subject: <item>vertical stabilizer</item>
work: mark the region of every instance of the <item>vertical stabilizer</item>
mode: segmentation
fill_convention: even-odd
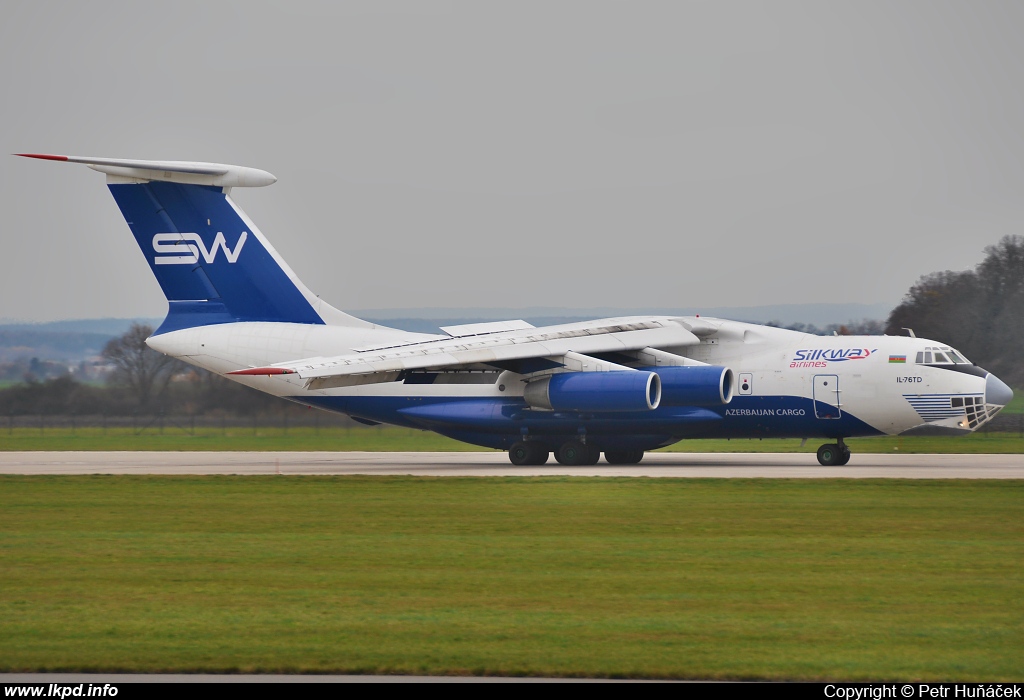
[[[370,328],[374,325],[348,315],[320,300],[305,287],[244,212],[231,199],[227,191],[233,186],[263,186],[277,181],[269,172],[222,164],[167,161],[140,161],[23,154],[32,157],[82,163],[107,174],[109,188],[168,301],[168,315],[156,334],[196,326],[247,321],[340,325]]]

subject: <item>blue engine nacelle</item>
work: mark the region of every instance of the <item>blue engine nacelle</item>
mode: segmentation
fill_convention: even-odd
[[[649,411],[658,407],[661,399],[662,385],[659,375],[650,371],[612,371],[608,372],[568,372],[556,374],[528,383],[524,392],[524,399],[531,407],[562,411],[613,412],[636,411]]]
[[[652,368],[661,378],[662,392],[662,403],[667,406],[716,406],[728,404],[733,396],[735,380],[732,370],[726,367],[704,365],[702,366],[675,366]]]

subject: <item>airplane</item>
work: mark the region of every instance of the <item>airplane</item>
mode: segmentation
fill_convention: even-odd
[[[232,188],[269,186],[277,179],[266,171],[227,164],[17,154],[29,158],[83,164],[106,175],[107,185],[168,301],[168,315],[147,342],[157,351],[289,401],[347,415],[365,425],[389,424],[432,431],[477,446],[506,450],[513,465],[542,465],[552,456],[564,466],[596,465],[601,455],[612,465],[638,464],[647,452],[690,438],[824,438],[816,457],[823,466],[844,465],[851,459],[848,438],[883,435],[970,434],[1008,405],[1014,392],[1002,381],[942,342],[907,336],[819,336],[772,327],[702,316],[632,316],[540,327],[518,320],[443,327],[440,334],[415,333],[377,325],[346,314],[312,294],[230,196]]]

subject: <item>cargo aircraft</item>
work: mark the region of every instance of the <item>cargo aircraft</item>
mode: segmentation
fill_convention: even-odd
[[[603,456],[611,464],[636,464],[649,451],[689,438],[756,438],[785,437],[826,439],[816,454],[821,465],[843,465],[849,461],[848,437],[930,433],[967,434],[983,425],[1013,398],[1008,385],[941,342],[909,336],[818,336],[771,327],[698,316],[635,316],[538,327],[521,320],[444,327],[438,335],[405,332],[357,319],[327,304],[304,285],[230,196],[231,188],[269,186],[277,179],[263,170],[223,164],[17,154],[40,159],[84,164],[101,173],[168,302],[168,315],[147,343],[162,353],[290,401],[347,415],[364,424],[390,424],[433,431],[471,444],[506,450],[514,465],[543,465],[552,454],[564,465],[590,465]]]

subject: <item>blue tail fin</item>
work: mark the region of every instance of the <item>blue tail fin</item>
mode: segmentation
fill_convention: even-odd
[[[28,153],[15,155],[42,160],[83,164],[106,175],[109,188],[169,302],[169,314],[156,334],[197,326],[247,321],[374,327],[323,302],[305,287],[245,214],[237,207],[227,194],[231,187],[261,187],[276,183],[276,177],[265,171],[241,166],[201,162],[140,160]]]
[[[335,323],[360,325],[364,323],[321,302],[302,284],[243,212],[234,203],[220,186],[149,181],[108,185],[169,303],[169,314],[156,334],[189,327],[244,321],[262,321],[313,324]]]

